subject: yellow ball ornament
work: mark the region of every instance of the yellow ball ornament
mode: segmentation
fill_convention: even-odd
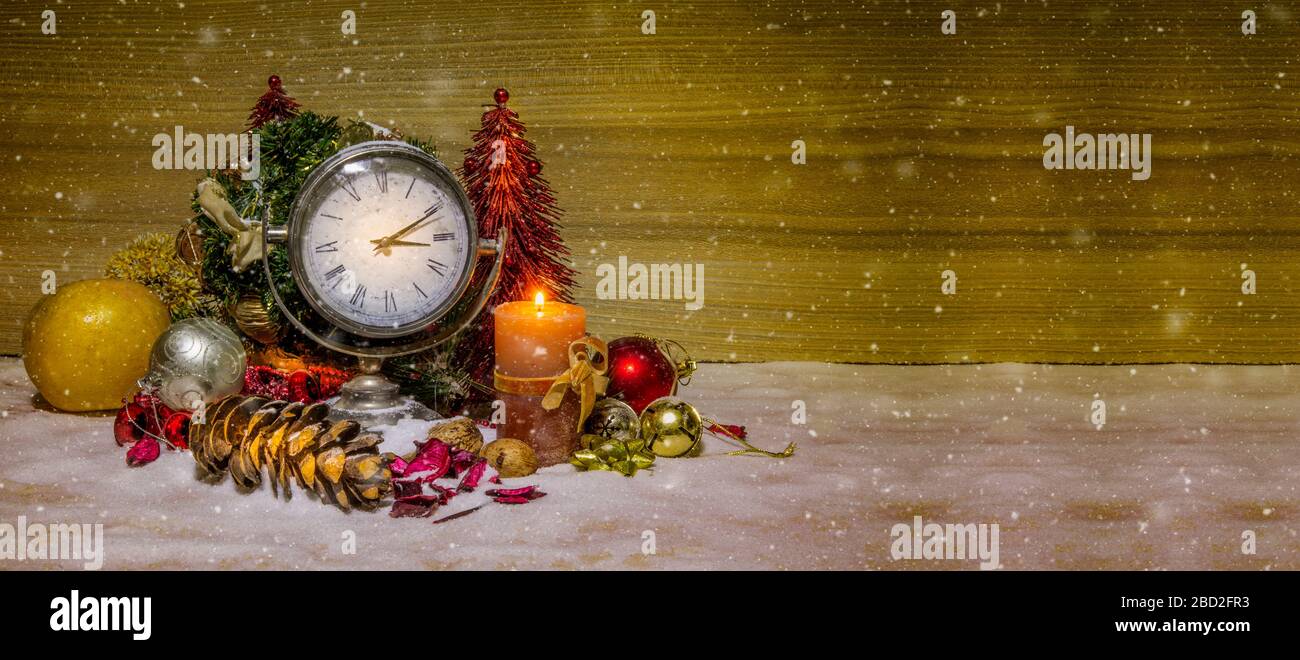
[[[655,455],[666,457],[676,457],[687,456],[699,449],[703,428],[703,422],[697,410],[692,405],[674,397],[662,397],[650,403],[640,416],[641,439]]]
[[[29,378],[45,400],[58,409],[73,412],[117,409],[136,389],[138,380],[148,372],[150,354],[154,341],[170,326],[170,315],[162,301],[146,287],[133,281],[113,279],[93,279],[63,285],[55,294],[44,296],[32,310],[23,330],[23,361]]]

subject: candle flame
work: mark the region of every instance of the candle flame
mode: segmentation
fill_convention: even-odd
[[[534,298],[535,307],[536,311],[539,316],[543,313],[545,298],[543,293],[539,291],[536,294]]]

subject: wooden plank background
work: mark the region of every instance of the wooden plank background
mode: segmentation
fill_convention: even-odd
[[[20,322],[39,294],[40,271],[53,268],[64,282],[98,275],[107,256],[143,231],[173,231],[184,218],[197,173],[151,169],[151,137],[178,124],[198,133],[238,131],[271,72],[283,75],[289,92],[316,112],[363,117],[432,138],[447,161],[457,164],[493,88],[504,84],[539,148],[566,215],[565,237],[575,256],[594,329],[608,337],[638,331],[679,338],[701,358],[719,360],[1165,362],[1293,362],[1300,359],[1300,301],[1296,294],[1300,233],[1290,184],[1298,181],[1300,23],[1288,5],[1240,3],[960,2],[592,2],[134,2],[66,0],[62,3],[6,1],[0,16],[0,352],[18,352]],[[1084,132],[1153,132],[1154,160],[1150,181],[1131,181],[1127,172],[1047,172],[1041,166],[1043,136],[1069,124]],[[691,314],[680,301],[596,301],[594,268],[621,255],[635,261],[704,263],[705,307]],[[1240,12],[1249,7],[1259,14],[1259,34],[1242,36]],[[1242,263],[1258,274],[1258,295],[1240,293]],[[343,9],[358,12],[358,35],[344,37],[339,29]],[[940,35],[940,11],[958,11],[958,35]],[[957,271],[958,295],[940,295],[940,272]],[[40,11],[57,11],[58,35],[40,34]],[[791,142],[807,142],[808,164],[791,164]],[[645,9],[657,11],[657,35],[639,31]]]

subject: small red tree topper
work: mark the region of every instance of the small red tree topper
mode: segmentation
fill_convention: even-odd
[[[271,75],[268,79],[268,91],[259,98],[252,110],[249,117],[249,128],[256,129],[268,122],[291,118],[297,116],[300,104],[283,90],[281,78],[277,75]]]

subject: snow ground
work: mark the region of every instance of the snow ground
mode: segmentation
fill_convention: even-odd
[[[214,485],[199,481],[189,455],[166,453],[153,465],[130,470],[111,436],[111,416],[70,415],[37,410],[20,361],[0,359],[0,521],[103,523],[108,569],[973,569],[979,561],[892,561],[890,527],[919,515],[927,522],[1000,524],[1000,560],[1005,569],[1300,569],[1300,371],[1295,368],[1187,365],[1089,367],[1016,364],[906,367],[784,363],[704,365],[684,395],[708,416],[749,426],[752,442],[775,451],[794,439],[800,450],[789,460],[723,456],[729,445],[712,438],[701,458],[659,460],[652,474],[579,473],[564,464],[514,482],[539,484],[549,496],[523,506],[490,505],[464,518],[435,526],[427,519],[390,519],[384,512],[346,514],[302,494],[287,502],[274,499],[267,488],[243,495],[228,480]],[[79,568],[81,561],[0,560],[0,569]],[[390,442],[407,443],[424,429],[411,421],[390,434]],[[1107,402],[1107,422],[1098,430],[1088,419],[1095,398]],[[477,494],[456,499],[438,517],[474,504]],[[1241,553],[1243,531],[1256,535],[1256,555]],[[801,400],[808,411],[806,426],[791,422]],[[343,552],[348,531],[356,535],[356,554]],[[654,554],[643,553],[647,531],[654,534]]]

